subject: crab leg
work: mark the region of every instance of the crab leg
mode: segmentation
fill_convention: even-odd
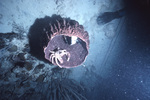
[[[66,55],[69,57],[67,57],[67,61],[71,60],[70,59],[70,53],[68,51]]]
[[[52,60],[53,65],[54,63],[55,57],[53,56],[51,62]]]
[[[52,60],[52,59],[54,55],[55,54],[51,54],[50,56],[50,60]]]
[[[57,65],[61,68],[63,67],[59,64],[58,59],[55,59]]]
[[[61,58],[57,59],[61,64],[63,63],[63,59],[60,57]]]

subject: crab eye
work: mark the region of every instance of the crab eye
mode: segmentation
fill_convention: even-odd
[[[63,52],[59,51],[59,55],[60,54]]]

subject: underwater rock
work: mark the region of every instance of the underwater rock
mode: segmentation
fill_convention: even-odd
[[[20,78],[18,79],[23,80],[27,78],[28,77],[24,74],[26,73],[21,72],[18,74],[16,74],[16,78]]]
[[[43,82],[44,78],[45,78],[44,74],[40,75],[36,80],[36,82]]]
[[[23,68],[25,63],[25,59],[26,60],[24,56],[26,54],[24,53],[19,53],[18,55],[14,55],[11,57],[12,63],[14,63],[15,68],[17,66],[19,66],[21,68]]]
[[[25,56],[24,58],[25,53],[20,53],[19,52],[18,57],[21,61],[25,61]]]
[[[44,68],[44,64],[40,64],[36,66],[34,70],[35,75],[36,74],[40,72],[40,70]]]
[[[27,82],[22,86],[25,88],[31,87],[30,86],[30,82],[29,81]]]
[[[29,44],[26,44],[24,50],[23,48],[23,52],[29,52],[30,50]]]
[[[23,68],[25,63],[23,62],[15,62],[14,66],[17,67],[15,66],[20,66],[18,67]]]
[[[16,52],[17,51],[17,47],[18,46],[14,45],[7,50],[10,52]]]
[[[5,46],[5,41],[2,39],[0,39],[0,49],[4,48]]]
[[[31,63],[29,62],[25,62],[24,68],[25,67],[28,71],[32,70],[33,67]]]
[[[0,39],[5,39],[3,38],[8,39],[10,40],[8,41],[13,41],[11,40],[19,35],[13,32],[11,33],[0,33]]]

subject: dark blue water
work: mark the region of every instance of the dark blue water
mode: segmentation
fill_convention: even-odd
[[[115,59],[114,63],[112,65],[112,69],[110,72],[109,76],[106,78],[101,78],[99,83],[94,87],[98,88],[88,97],[95,100],[150,100],[150,15],[149,10],[142,7],[143,6],[139,7],[138,5],[131,4],[126,8],[125,12],[121,12],[120,14],[122,14],[127,13],[124,15],[126,24],[124,25],[126,28],[124,33],[123,31],[124,36],[120,43],[120,44],[124,43],[122,44],[124,45],[120,45],[121,51],[117,56]]]

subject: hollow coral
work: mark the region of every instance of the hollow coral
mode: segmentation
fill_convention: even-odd
[[[54,23],[50,23],[49,25],[49,29],[44,29],[45,32],[47,36],[48,42],[45,48],[44,47],[45,58],[51,62],[55,65],[56,65],[62,68],[70,68],[75,67],[79,65],[84,62],[88,54],[89,44],[89,36],[87,32],[85,31],[84,30],[83,26],[78,23],[77,21],[68,19],[66,18],[60,18],[62,19],[57,19]],[[71,44],[69,40],[67,39],[71,38],[72,39],[73,37],[77,37],[76,43]],[[60,52],[62,51],[66,51],[65,53]],[[68,53],[69,55],[69,61],[68,58]],[[66,54],[67,51],[67,55]]]

